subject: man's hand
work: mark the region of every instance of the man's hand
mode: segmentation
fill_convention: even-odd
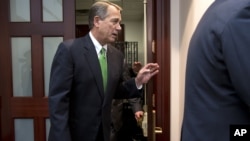
[[[143,111],[139,111],[135,112],[135,117],[137,121],[137,122],[141,122],[143,118]]]
[[[135,77],[135,81],[138,88],[139,87],[143,84],[147,83],[151,78],[159,72],[159,65],[156,63],[149,63],[145,65],[138,73],[136,79]]]

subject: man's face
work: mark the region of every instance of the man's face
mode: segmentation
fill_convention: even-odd
[[[105,44],[113,42],[117,39],[118,35],[118,33],[121,29],[120,22],[121,24],[121,15],[120,11],[115,8],[116,7],[110,6],[109,5],[107,12],[108,10],[107,15],[108,15],[105,19],[101,20],[101,18],[98,23],[99,23],[98,35],[99,37],[99,42],[104,45]]]

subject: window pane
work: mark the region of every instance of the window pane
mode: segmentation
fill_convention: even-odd
[[[56,21],[58,22],[63,20],[62,15],[63,15],[62,12],[62,0],[43,0],[43,21],[46,22],[52,21]]]
[[[33,119],[15,119],[14,122],[15,137],[15,141],[34,141],[34,130]]]
[[[28,37],[14,37],[12,38],[11,38],[12,58],[12,68],[13,68],[12,72],[13,78],[13,96],[28,96],[28,97],[32,96],[32,77],[31,58],[31,39]]]
[[[10,0],[10,15],[11,19],[10,17],[11,22],[29,22],[30,20],[30,0]]]
[[[48,141],[48,137],[50,128],[50,119],[46,119],[46,141]]]
[[[63,41],[63,37],[44,37],[43,41],[44,47],[43,46],[44,50],[44,75],[45,79],[44,77],[45,82],[44,80],[45,86],[45,96],[48,96],[49,81],[50,77],[50,73],[52,61],[54,57],[56,51],[59,44],[59,43]]]

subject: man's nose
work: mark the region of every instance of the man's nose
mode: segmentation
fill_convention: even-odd
[[[118,30],[122,30],[122,28],[120,24],[117,24],[116,29]]]

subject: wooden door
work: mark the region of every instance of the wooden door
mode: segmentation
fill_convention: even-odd
[[[148,83],[146,88],[147,93],[148,119],[148,141],[170,141],[170,0],[147,0],[147,48],[147,56],[148,62],[157,62],[160,66],[160,71],[153,80]]]
[[[76,37],[79,38],[77,37],[82,37],[87,34],[90,30],[89,31],[89,26],[86,24],[82,24],[80,25],[76,25]]]
[[[48,83],[50,71],[50,65],[58,44],[63,40],[75,37],[75,24],[74,1],[64,0],[50,1],[52,0],[1,0],[0,9],[0,16],[1,20],[0,25],[1,29],[0,36],[0,66],[1,70],[0,77],[0,111],[1,109],[0,134],[0,141],[45,141],[47,138],[49,126],[48,107],[48,102],[47,98],[48,94]]]

